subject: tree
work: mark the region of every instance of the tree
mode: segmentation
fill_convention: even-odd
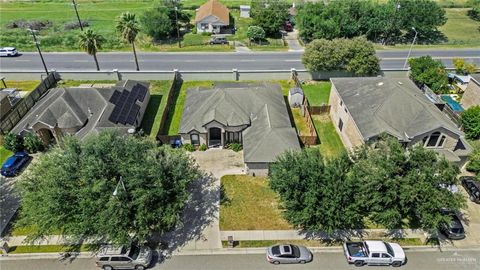
[[[469,160],[469,162],[466,167],[467,170],[471,172],[475,173],[480,176],[480,148],[478,148],[474,150],[474,152],[470,155]]]
[[[139,71],[139,66],[135,46],[135,41],[137,36],[140,31],[140,27],[135,15],[128,12],[124,12],[117,18],[117,22],[116,27],[117,31],[120,35],[123,40],[132,45],[132,48],[136,65],[136,70]]]
[[[321,230],[332,233],[336,230],[358,228],[363,227],[363,219],[362,202],[354,199],[357,189],[356,180],[348,177],[348,172],[351,162],[346,154],[336,159],[326,161],[317,149],[308,148],[301,151],[284,153],[270,166],[269,175],[271,188],[279,194],[281,202],[285,210],[285,218],[297,228],[309,230]]]
[[[21,137],[16,134],[12,133],[8,133],[4,136],[3,141],[3,145],[5,148],[6,149],[10,151],[15,152],[23,150],[23,146]]]
[[[461,116],[461,120],[466,137],[469,139],[475,140],[480,139],[480,106],[477,105],[469,108],[462,113]]]
[[[466,60],[462,58],[454,58],[452,61],[455,68],[457,74],[462,74],[467,75],[473,73],[475,73],[477,68],[475,64],[473,63],[469,63],[464,61]]]
[[[156,142],[148,138],[121,135],[114,132],[102,132],[98,135],[92,135],[84,141],[80,141],[74,137],[65,137],[62,142],[45,154],[40,156],[29,172],[23,175],[19,186],[22,198],[20,225],[35,225],[36,231],[28,236],[30,241],[54,233],[61,233],[71,244],[80,241],[105,242],[121,245],[137,242],[145,242],[152,233],[163,233],[174,228],[189,196],[188,185],[201,176],[197,167],[184,151],[167,147],[157,147]]]
[[[177,20],[175,16],[175,6],[177,9],[177,15],[179,27],[182,25],[186,25],[190,22],[190,18],[188,14],[182,10],[182,5],[178,1],[170,0],[166,0],[161,4],[157,5],[151,9],[146,11],[140,18],[140,21],[142,25],[143,31],[156,40],[161,40],[173,37],[177,35]]]
[[[261,40],[265,38],[265,32],[261,27],[252,25],[253,26],[249,26],[246,33],[249,40],[257,41]]]
[[[80,33],[79,38],[79,45],[81,49],[82,49],[90,55],[92,55],[94,59],[96,66],[98,72],[100,70],[97,57],[96,55],[99,49],[100,50],[102,46],[102,45],[105,41],[104,37],[102,35],[95,33],[92,29],[88,29],[83,32]]]
[[[307,69],[311,71],[319,71],[324,70],[328,71],[333,70],[346,70],[356,75],[372,75],[377,74],[380,68],[379,65],[379,60],[376,55],[373,45],[363,37],[359,37],[350,40],[346,39],[336,39],[330,40],[322,39],[313,41],[307,45],[304,55],[302,56],[302,60]]]
[[[29,132],[24,136],[23,141],[23,145],[26,150],[30,153],[35,153],[42,150],[43,148],[43,143],[37,135],[33,133]]]
[[[480,21],[480,6],[476,7],[472,7],[474,8],[468,10],[467,13],[468,16],[473,20]]]
[[[415,83],[427,85],[430,88],[436,93],[442,93],[448,90],[447,88],[448,82],[448,76],[444,66],[441,61],[435,60],[430,56],[421,56],[423,57],[413,58],[409,59],[408,62],[410,66],[410,76]]]
[[[279,31],[284,24],[288,17],[288,6],[286,2],[282,0],[263,0],[259,1],[252,1],[252,15],[253,21],[252,25],[260,26],[265,32],[266,36],[273,37],[278,36],[280,32]]]

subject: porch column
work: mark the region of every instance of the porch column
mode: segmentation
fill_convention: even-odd
[[[224,145],[224,141],[225,131],[221,129],[221,143],[222,149]]]

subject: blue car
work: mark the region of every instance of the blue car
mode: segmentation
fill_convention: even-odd
[[[4,163],[0,171],[1,175],[8,177],[16,176],[27,163],[29,161],[30,157],[25,151],[20,151],[9,157]]]

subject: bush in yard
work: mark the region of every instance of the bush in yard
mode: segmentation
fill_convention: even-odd
[[[246,34],[250,41],[256,41],[263,40],[265,37],[265,32],[262,28],[258,26],[253,25],[248,27],[247,32]]]
[[[241,151],[243,149],[243,145],[239,143],[230,143],[229,145],[228,143],[226,148],[234,151],[237,152]]]
[[[476,106],[470,107],[461,114],[461,120],[466,137],[469,139],[475,140],[480,139],[480,106],[478,105]]]
[[[201,175],[195,163],[182,151],[168,147],[157,147],[155,140],[133,136],[126,136],[113,132],[102,132],[98,135],[91,136],[84,141],[80,141],[74,137],[64,137],[63,141],[48,152],[38,158],[38,162],[32,165],[29,172],[22,175],[18,185],[22,198],[22,210],[19,226],[35,226],[36,230],[28,235],[28,241],[32,241],[53,233],[60,233],[69,244],[88,241],[93,244],[106,242],[116,245],[127,245],[133,242],[145,243],[154,234],[159,235],[171,230],[177,225],[179,217],[190,195],[188,189],[189,185]]]
[[[15,152],[23,150],[22,138],[16,134],[12,133],[8,133],[4,136],[3,141],[3,145],[5,148],[6,149],[10,151]]]
[[[43,150],[43,143],[39,137],[36,134],[29,132],[24,136],[23,141],[23,145],[26,150],[30,153],[35,153]]]
[[[426,85],[436,93],[438,94],[441,93],[448,92],[448,75],[442,62],[438,60],[434,60],[431,56],[421,56],[423,57],[413,58],[409,59],[408,62],[410,66],[410,78],[418,84],[422,84]]]
[[[185,144],[183,144],[182,147],[187,151],[192,152],[196,150],[194,145],[187,143]]]
[[[207,149],[207,148],[206,144],[203,144],[199,146],[198,150],[201,151],[206,151]]]

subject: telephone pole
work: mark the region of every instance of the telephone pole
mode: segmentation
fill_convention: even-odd
[[[43,65],[45,70],[46,74],[49,75],[49,73],[40,48],[39,43],[35,34],[36,30],[34,30],[30,28],[27,29],[31,32],[31,33],[35,44],[41,59]]]
[[[79,14],[77,9],[77,5],[75,1],[76,0],[72,0],[72,5],[74,8],[79,24],[81,31],[83,31],[83,27]]]

